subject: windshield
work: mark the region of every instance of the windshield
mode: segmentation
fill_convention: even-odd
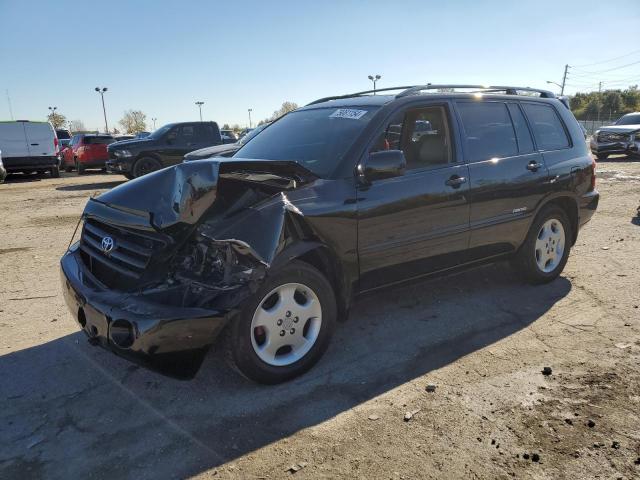
[[[241,146],[245,145],[246,143],[254,137],[268,125],[269,124],[264,124],[257,127],[249,132],[244,136],[240,139],[238,144]]]
[[[616,125],[640,125],[640,114],[629,114],[620,118],[615,124]]]
[[[173,124],[169,124],[164,126],[163,126],[154,131],[145,138],[148,138],[153,139],[157,139],[161,137],[169,130],[173,127]]]
[[[333,108],[293,111],[271,125],[250,142],[246,144],[233,156],[239,158],[273,160],[294,161],[321,177],[329,177],[334,172],[353,143],[363,130],[379,107]]]

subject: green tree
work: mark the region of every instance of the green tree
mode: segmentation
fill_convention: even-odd
[[[620,112],[623,104],[622,97],[619,91],[608,91],[603,94],[602,105],[603,111],[607,113],[607,114]]]
[[[65,125],[66,121],[66,117],[63,115],[54,111],[47,116],[47,120],[53,125],[54,129],[59,129],[63,127]]]
[[[126,134],[135,134],[146,130],[146,115],[142,111],[136,110],[129,110],[124,112],[124,116],[119,122]]]
[[[586,114],[588,118],[594,119],[598,114],[598,113],[601,109],[601,105],[598,99],[593,98],[587,105],[585,109],[585,114]]]

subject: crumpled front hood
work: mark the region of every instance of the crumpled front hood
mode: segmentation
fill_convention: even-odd
[[[599,129],[600,132],[604,132],[625,133],[631,133],[636,131],[640,131],[640,125],[623,125],[617,126],[614,125],[610,126],[606,126]]]
[[[148,216],[153,227],[158,230],[166,231],[179,224],[194,225],[215,202],[219,179],[227,177],[239,181],[256,184],[267,183],[284,191],[297,187],[297,181],[310,181],[316,178],[312,173],[295,162],[234,159],[218,159],[184,163],[157,171],[134,180],[129,181],[93,199],[112,208],[142,217]]]

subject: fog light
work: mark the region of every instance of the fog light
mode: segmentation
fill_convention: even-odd
[[[121,348],[129,348],[133,344],[134,340],[133,328],[130,322],[122,319],[119,319],[112,322],[109,328],[109,335],[112,342],[117,346]]]

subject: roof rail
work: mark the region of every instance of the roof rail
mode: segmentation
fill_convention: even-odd
[[[477,89],[481,92],[498,92],[503,91],[508,95],[518,95],[518,91],[532,92],[539,93],[541,98],[556,98],[555,94],[550,91],[542,89],[538,89],[527,87],[505,86],[468,85],[466,84],[425,84],[427,85],[422,85],[410,87],[397,95],[396,98],[404,97],[417,94],[424,90],[451,89]]]
[[[413,88],[412,86],[398,86],[400,87],[395,87],[381,88],[373,90],[370,90],[341,95],[336,96],[332,96],[321,98],[307,104],[307,106],[316,104],[332,100],[343,99],[361,96],[367,94],[389,91],[396,90],[405,90]]]

